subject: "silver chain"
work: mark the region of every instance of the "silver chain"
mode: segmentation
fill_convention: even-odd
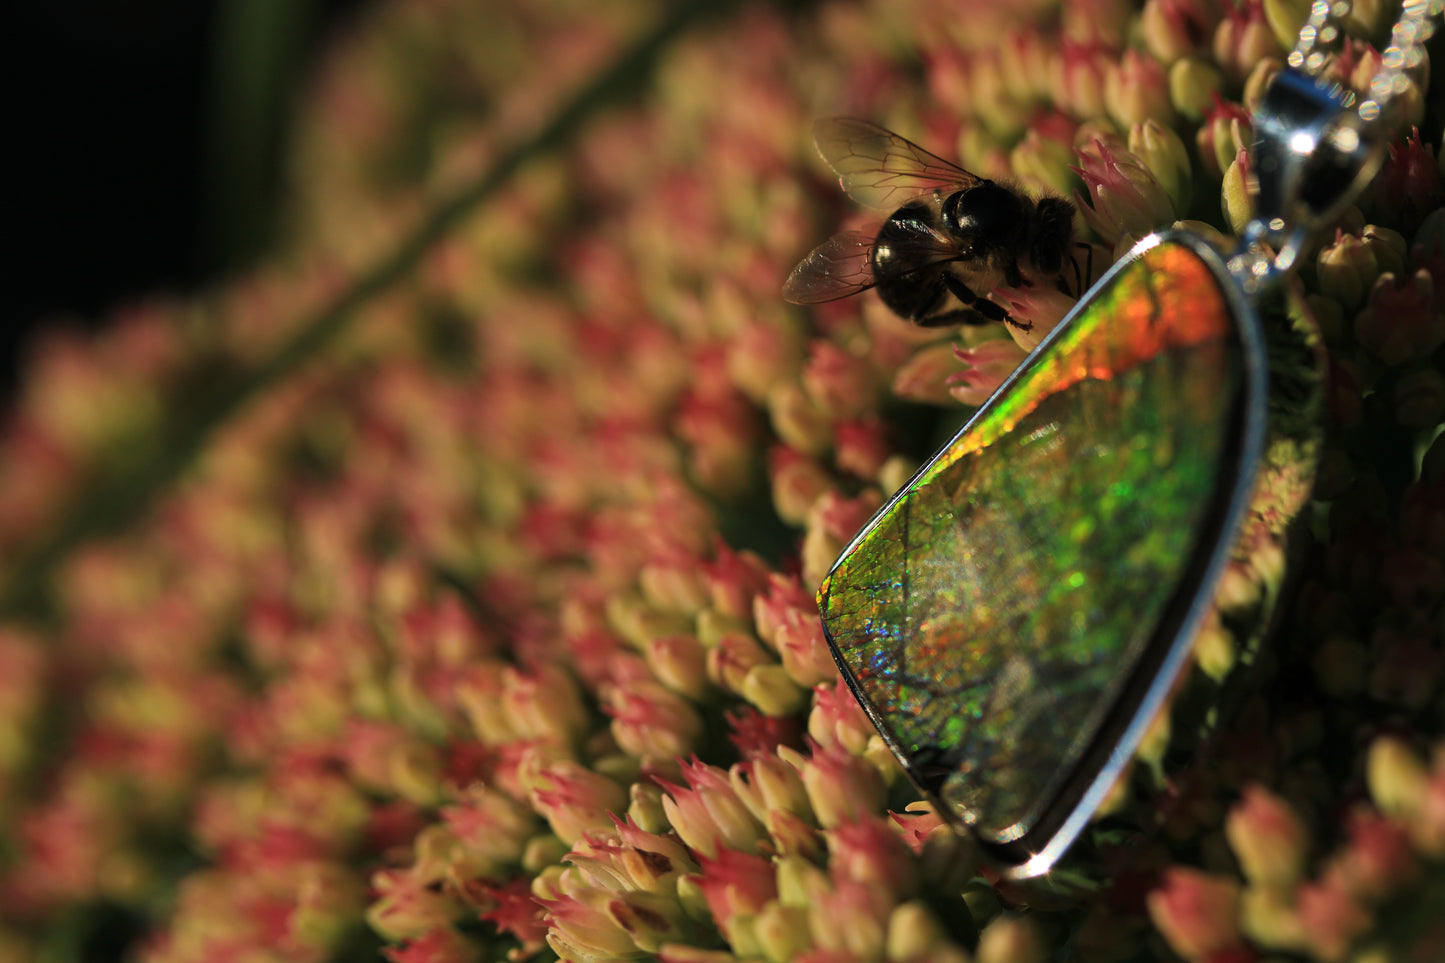
[[[1376,122],[1395,97],[1408,88],[1410,72],[1418,68],[1425,60],[1424,45],[1436,29],[1438,15],[1445,11],[1445,0],[1404,0],[1400,17],[1393,28],[1390,44],[1381,55],[1382,67],[1372,79],[1365,97],[1356,108],[1362,121],[1368,124]],[[1350,0],[1314,0],[1294,50],[1288,56],[1288,66],[1316,78],[1328,63],[1330,52],[1343,38],[1337,23],[1350,11]]]

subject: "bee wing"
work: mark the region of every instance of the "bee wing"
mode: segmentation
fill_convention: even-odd
[[[891,212],[913,197],[935,191],[950,193],[975,185],[983,180],[976,175],[919,147],[907,140],[875,124],[859,119],[836,117],[819,120],[814,127],[815,142],[820,153],[838,175],[843,190],[859,204]]]
[[[797,304],[811,304],[839,299],[867,289],[875,283],[870,264],[870,255],[875,235],[859,231],[849,231],[835,235],[816,248],[796,266],[785,283],[782,292],[785,301]]]

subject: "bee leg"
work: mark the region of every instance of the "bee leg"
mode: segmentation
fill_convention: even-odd
[[[1015,288],[1024,287],[1027,283],[1021,273],[1016,260],[1004,265],[1003,270],[1004,282],[1005,286]]]
[[[978,325],[993,322],[1004,322],[1027,331],[1031,324],[1021,324],[1013,319],[1004,307],[990,300],[979,296],[961,280],[952,274],[945,273],[941,281],[947,288],[965,307],[922,318],[913,318],[914,322],[922,326],[942,326],[961,323]]]

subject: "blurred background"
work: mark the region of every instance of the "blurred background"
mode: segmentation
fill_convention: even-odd
[[[28,333],[57,315],[88,327],[147,291],[189,289],[252,261],[274,232],[284,150],[294,99],[327,39],[348,25],[369,0],[57,0],[12,7],[2,70],[11,170],[5,206],[7,233],[14,239],[0,291],[0,392],[11,394]]]

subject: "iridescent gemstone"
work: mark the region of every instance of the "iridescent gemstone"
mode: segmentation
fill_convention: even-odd
[[[1096,805],[1126,761],[1188,655],[1189,640],[1209,602],[1245,505],[1262,437],[1264,377],[1257,322],[1239,297],[1216,255],[1194,240],[1176,235],[1143,246],[1111,272],[1087,304],[1037,349],[1010,382],[859,532],[818,591],[819,607],[834,654],[855,692],[915,780],[985,843],[1026,844],[1020,859],[1067,844],[1080,829],[1079,810]]]

